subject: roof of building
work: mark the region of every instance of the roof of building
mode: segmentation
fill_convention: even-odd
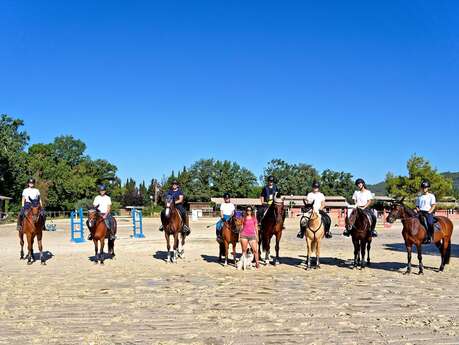
[[[261,200],[258,198],[231,198],[231,201],[234,205],[239,206],[246,206],[251,205],[255,206],[257,205],[261,205]],[[224,202],[223,198],[211,198],[211,202],[215,203],[216,205],[220,205]]]
[[[11,200],[12,198],[4,196],[0,196],[0,200]]]

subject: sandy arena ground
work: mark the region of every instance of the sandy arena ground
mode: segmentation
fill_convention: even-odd
[[[373,266],[362,271],[350,269],[350,261],[353,257],[351,240],[340,235],[340,231],[335,228],[333,239],[322,241],[322,269],[304,271],[305,243],[295,237],[298,220],[288,220],[281,245],[281,266],[264,266],[258,271],[238,271],[231,265],[223,267],[216,261],[217,249],[213,229],[205,229],[213,221],[207,219],[192,223],[193,232],[185,248],[185,259],[173,264],[165,264],[165,242],[162,234],[157,231],[158,219],[144,219],[145,239],[130,239],[126,222],[120,230],[116,246],[116,260],[106,260],[104,267],[88,260],[93,254],[93,243],[74,244],[69,241],[69,221],[58,221],[58,232],[45,232],[44,247],[49,257],[46,267],[37,262],[29,266],[19,259],[19,246],[13,225],[0,225],[0,344],[459,344],[459,223],[453,238],[453,257],[444,274],[435,272],[440,262],[435,246],[425,246],[425,275],[404,275],[406,257],[399,223],[389,229],[379,229],[380,237],[374,240],[372,254]]]

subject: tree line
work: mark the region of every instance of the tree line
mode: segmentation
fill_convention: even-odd
[[[160,200],[159,196],[167,189],[173,179],[177,179],[180,183],[188,201],[209,201],[211,197],[219,197],[229,191],[233,197],[259,197],[263,183],[269,175],[273,175],[282,193],[286,195],[304,195],[308,192],[313,181],[320,181],[324,194],[344,196],[350,201],[354,188],[354,177],[348,172],[325,170],[320,172],[310,165],[303,163],[293,164],[280,159],[272,159],[258,178],[254,173],[235,162],[210,159],[202,159],[160,180],[152,178],[148,185],[143,181],[139,184],[130,178],[123,182],[117,175],[117,167],[104,159],[92,159],[85,153],[86,145],[80,140],[68,135],[58,136],[50,143],[41,143],[28,146],[30,136],[23,130],[24,122],[6,115],[1,115],[0,122],[0,195],[13,197],[13,206],[19,207],[21,192],[29,175],[35,177],[47,210],[67,210],[91,204],[98,184],[107,184],[115,209],[124,206],[151,206]],[[440,175],[423,157],[414,156],[407,162],[409,176],[396,176],[389,173],[386,178],[386,187],[389,194],[397,197],[406,196],[412,199],[418,191],[420,181],[425,178],[429,179],[438,198],[453,195],[453,186],[450,178]]]

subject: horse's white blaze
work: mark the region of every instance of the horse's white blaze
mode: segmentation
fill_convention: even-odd
[[[166,218],[167,217],[169,217],[170,213],[170,209],[168,206],[165,211]]]

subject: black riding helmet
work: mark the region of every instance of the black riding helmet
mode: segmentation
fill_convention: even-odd
[[[175,185],[174,184],[179,186],[179,183],[177,179],[173,179],[175,180],[172,180],[171,185]]]
[[[421,188],[430,188],[430,182],[426,180],[424,180],[421,184]]]
[[[35,178],[29,178],[27,181],[28,184],[35,184],[36,182]]]
[[[358,178],[355,182],[355,184],[356,186],[361,183],[365,186],[366,185],[365,181],[361,178]]]
[[[106,191],[107,189],[105,185],[103,184],[102,184],[98,186],[98,190],[101,191]]]
[[[320,188],[320,183],[317,181],[313,181],[312,186],[312,188]]]
[[[230,198],[230,194],[226,192],[226,193],[223,194],[223,198],[225,199],[229,199]]]
[[[275,182],[275,180],[274,176],[270,175],[268,178],[268,182]]]

